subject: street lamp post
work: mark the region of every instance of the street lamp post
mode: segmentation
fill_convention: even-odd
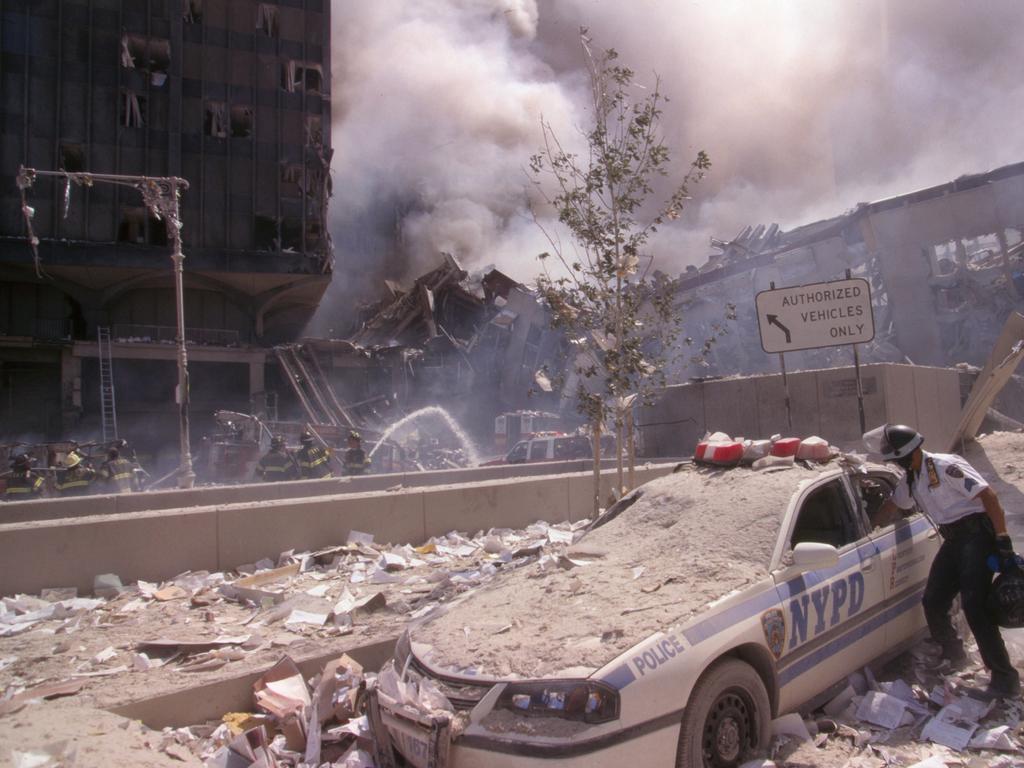
[[[171,260],[173,264],[176,299],[177,328],[176,335],[178,380],[176,398],[179,414],[180,460],[177,485],[182,488],[192,488],[195,480],[190,447],[189,410],[189,381],[185,332],[183,289],[183,264],[184,256],[181,245],[180,194],[189,188],[188,181],[178,177],[155,177],[58,171],[41,171],[21,166],[16,180],[22,197],[22,210],[37,267],[39,273],[38,240],[30,224],[35,211],[28,205],[27,192],[38,176],[63,178],[65,182],[64,209],[65,217],[70,203],[71,183],[89,188],[98,182],[131,187],[139,191],[148,210],[156,219],[165,221],[172,248]]]

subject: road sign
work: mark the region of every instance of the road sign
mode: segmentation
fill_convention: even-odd
[[[870,342],[875,336],[869,282],[863,278],[854,278],[794,287],[761,291],[756,295],[756,307],[762,347],[766,353],[782,353],[808,349]]]

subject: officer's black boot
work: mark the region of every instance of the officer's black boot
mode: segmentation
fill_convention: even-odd
[[[959,669],[965,666],[969,660],[961,641],[959,639],[948,641],[942,643],[942,659],[947,660],[953,669]]]

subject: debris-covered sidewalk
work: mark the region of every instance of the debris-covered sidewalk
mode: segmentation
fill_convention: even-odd
[[[493,577],[499,568],[517,565],[564,550],[582,523],[549,525],[540,522],[522,530],[493,530],[470,536],[453,532],[416,547],[374,543],[372,535],[350,531],[346,543],[312,552],[284,552],[276,559],[244,564],[231,573],[188,572],[160,585],[142,582],[124,586],[115,574],[96,575],[94,597],[78,597],[73,589],[48,589],[39,594],[4,597],[0,606],[0,714],[16,709],[20,702],[51,695],[88,694],[89,702],[108,707],[194,684],[267,668],[284,653],[297,657],[326,654],[395,637],[408,619],[421,616],[434,606]]]
[[[927,640],[888,664],[877,677],[867,669],[850,676],[846,689],[806,719],[790,714],[774,722],[771,758],[749,763],[749,768],[763,768],[812,765],[827,768],[884,768],[888,766],[913,766],[917,768],[943,768],[947,766],[991,767],[1006,768],[1024,766],[1024,736],[1021,732],[1024,704],[1020,700],[984,702],[970,696],[968,691],[982,687],[987,676],[974,646],[970,648],[968,664],[952,670],[947,662],[940,662],[941,649]],[[1006,638],[1016,664],[1021,664],[1024,648],[1019,631]]]

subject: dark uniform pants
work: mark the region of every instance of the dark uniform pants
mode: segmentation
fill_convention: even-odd
[[[947,525],[938,526],[944,539],[930,570],[923,600],[924,611],[932,638],[944,646],[960,642],[948,614],[954,599],[959,592],[964,613],[977,643],[982,660],[991,673],[993,683],[1011,684],[1020,676],[1011,663],[999,628],[987,607],[987,600],[993,577],[987,565],[987,558],[996,551],[994,529],[986,515],[978,513]]]

